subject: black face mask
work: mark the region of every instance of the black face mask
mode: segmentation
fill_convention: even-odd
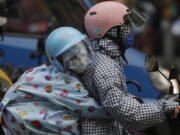
[[[125,56],[125,52],[127,48],[133,45],[133,41],[131,41],[135,39],[134,38],[132,35],[129,36],[130,31],[128,26],[122,26],[124,25],[115,27],[113,28],[117,29],[116,35],[113,35],[109,33],[106,34],[105,37],[113,41],[118,45],[119,45],[120,52],[123,59],[127,64],[128,62]]]
[[[107,55],[113,59],[117,61],[119,61],[121,56],[127,64],[127,61],[124,55],[125,53],[126,48],[125,48],[124,44],[128,36],[128,35],[131,31],[130,26],[128,26],[124,24],[124,25],[114,27],[109,30],[103,37],[98,39],[94,39],[91,41],[93,46],[94,46],[94,51],[97,51],[102,53],[103,54]]]
[[[120,36],[115,37],[109,34],[106,34],[105,37],[116,42],[119,46],[120,52],[123,59],[127,64],[128,62],[124,54],[125,54],[125,48],[123,44],[123,42]],[[119,30],[118,29],[118,31],[119,31]]]

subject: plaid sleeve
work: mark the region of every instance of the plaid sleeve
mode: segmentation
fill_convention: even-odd
[[[94,83],[99,95],[100,99],[100,101],[104,107],[105,107],[107,112],[115,119],[126,129],[130,131],[135,131],[142,130],[164,121],[166,113],[172,110],[177,106],[178,106],[178,103],[172,101],[160,100],[146,104],[141,104],[135,99],[127,93],[124,91],[125,87],[124,86],[125,82],[122,75],[121,74],[116,68],[112,67],[109,68],[101,66],[104,69],[97,70],[94,74]]]

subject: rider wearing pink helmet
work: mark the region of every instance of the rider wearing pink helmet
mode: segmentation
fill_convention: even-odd
[[[124,75],[122,58],[124,57],[124,53],[126,49],[132,44],[132,36],[129,36],[131,32],[131,26],[135,26],[139,25],[144,22],[144,18],[137,12],[133,9],[129,9],[124,5],[120,3],[112,1],[105,2],[99,3],[90,8],[86,14],[84,20],[85,29],[87,33],[91,39],[93,48],[95,52],[91,55],[92,61],[88,67],[86,71],[79,76],[84,85],[86,89],[88,89],[90,94],[94,98],[105,108],[108,113],[115,120],[95,120],[97,119],[89,120],[86,119],[82,120],[82,135],[130,135],[137,131],[142,130],[164,121],[167,113],[174,110],[178,106],[178,102],[164,100],[160,100],[145,104],[140,103],[134,96],[129,93],[126,84],[126,80]]]
[[[119,48],[121,52],[121,55],[126,62],[127,62],[124,56],[125,50],[131,46],[133,45],[134,38],[131,32],[132,31],[132,27],[135,27],[143,25],[146,20],[144,16],[137,11],[137,9],[133,8],[131,10],[126,6],[125,5],[118,2],[112,1],[105,1],[107,2],[102,2],[97,4],[91,8],[89,9],[84,18],[84,24],[85,30],[87,33],[90,39],[94,39],[107,38],[116,42],[119,44]]]

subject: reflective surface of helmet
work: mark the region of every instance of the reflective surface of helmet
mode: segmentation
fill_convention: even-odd
[[[62,71],[66,68],[74,71],[79,73],[83,72],[86,68],[89,62],[88,55],[88,50],[90,50],[89,46],[89,42],[85,35],[76,29],[71,27],[62,27],[57,29],[56,29],[50,33],[46,41],[45,50],[48,57],[52,65],[53,65],[59,69],[61,71]]]

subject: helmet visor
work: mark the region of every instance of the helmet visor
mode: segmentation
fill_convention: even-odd
[[[60,63],[64,66],[64,69],[70,69],[78,73],[82,73],[87,67],[90,62],[90,60],[89,56],[91,48],[90,50],[89,46],[90,42],[86,39],[76,44],[71,48],[59,56],[57,58]]]
[[[137,9],[133,8],[131,9],[131,13],[125,16],[125,23],[135,28],[135,27],[139,27],[145,24],[147,21],[146,17],[139,11]]]

